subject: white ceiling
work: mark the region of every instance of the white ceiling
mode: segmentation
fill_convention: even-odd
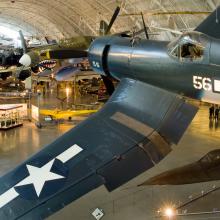
[[[112,0],[32,0],[14,0],[13,4],[11,0],[0,0],[0,25],[11,27],[16,30],[22,29],[27,34],[41,36],[52,36],[57,39],[79,35],[98,35],[99,21],[102,19],[108,21],[117,5],[121,4],[122,8],[121,13],[131,13],[143,11],[145,12],[152,11],[208,11],[213,10],[220,4],[220,0],[126,0],[122,1]],[[148,26],[153,25],[161,27],[168,27],[178,29],[188,29],[196,27],[207,15],[168,15],[150,16],[145,14],[145,20]],[[139,16],[131,16],[129,17],[119,17],[113,27],[113,32],[133,29],[131,27],[141,28],[142,26],[141,20]],[[170,38],[173,36],[168,32],[164,32],[161,34],[155,38]]]

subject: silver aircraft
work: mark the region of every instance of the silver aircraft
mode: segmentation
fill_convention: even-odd
[[[88,52],[88,58],[93,69],[102,75],[118,79],[120,82],[109,100],[101,110],[62,136],[33,156],[22,163],[12,171],[0,178],[0,220],[21,219],[43,219],[57,211],[78,198],[101,185],[105,185],[108,191],[111,191],[158,164],[171,150],[171,145],[178,143],[197,111],[196,107],[184,101],[183,96],[214,102],[218,102],[220,95],[220,23],[216,22],[220,17],[219,13],[213,12],[194,32],[186,33],[173,42],[162,42],[118,36],[109,36],[96,39],[91,45]]]

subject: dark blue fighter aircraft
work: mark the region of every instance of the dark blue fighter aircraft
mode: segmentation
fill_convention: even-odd
[[[120,82],[110,99],[101,110],[59,138],[0,179],[0,220],[21,219],[43,219],[90,191],[104,184],[109,191],[113,190],[145,171],[151,168],[161,161],[171,150],[171,144],[177,144],[196,113],[197,108],[185,102],[182,97],[186,96],[202,100],[218,102],[220,95],[220,25],[216,20],[220,20],[219,13],[214,12],[200,25],[196,28],[195,32],[186,33],[173,42],[162,42],[115,36],[99,38],[94,41],[89,49],[89,60],[94,70],[103,75],[117,78]]]

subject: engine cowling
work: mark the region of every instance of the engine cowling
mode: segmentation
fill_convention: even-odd
[[[115,61],[120,59],[120,64],[122,68],[128,65],[129,58],[132,50],[131,43],[131,39],[129,38],[124,38],[117,36],[113,36],[111,37],[107,37],[97,38],[91,45],[89,49],[89,60],[90,64],[94,71],[102,75],[108,76],[112,76],[116,78],[120,78],[120,77],[113,75],[111,70],[114,65],[115,65]],[[124,49],[123,53],[121,53],[119,49],[119,51],[117,51],[117,45],[120,45],[120,48]],[[115,56],[117,60],[114,60]],[[117,66],[117,61],[116,64]]]

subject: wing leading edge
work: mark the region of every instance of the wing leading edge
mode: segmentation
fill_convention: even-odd
[[[83,122],[59,138],[19,166],[14,170],[0,178],[0,219],[43,219],[52,214],[83,195],[103,184],[111,191],[125,183],[139,174],[151,168],[167,155],[171,150],[171,144],[178,142],[196,113],[198,109],[189,104],[185,103],[183,99],[174,94],[138,81],[127,79],[123,79],[110,99],[100,111]]]

